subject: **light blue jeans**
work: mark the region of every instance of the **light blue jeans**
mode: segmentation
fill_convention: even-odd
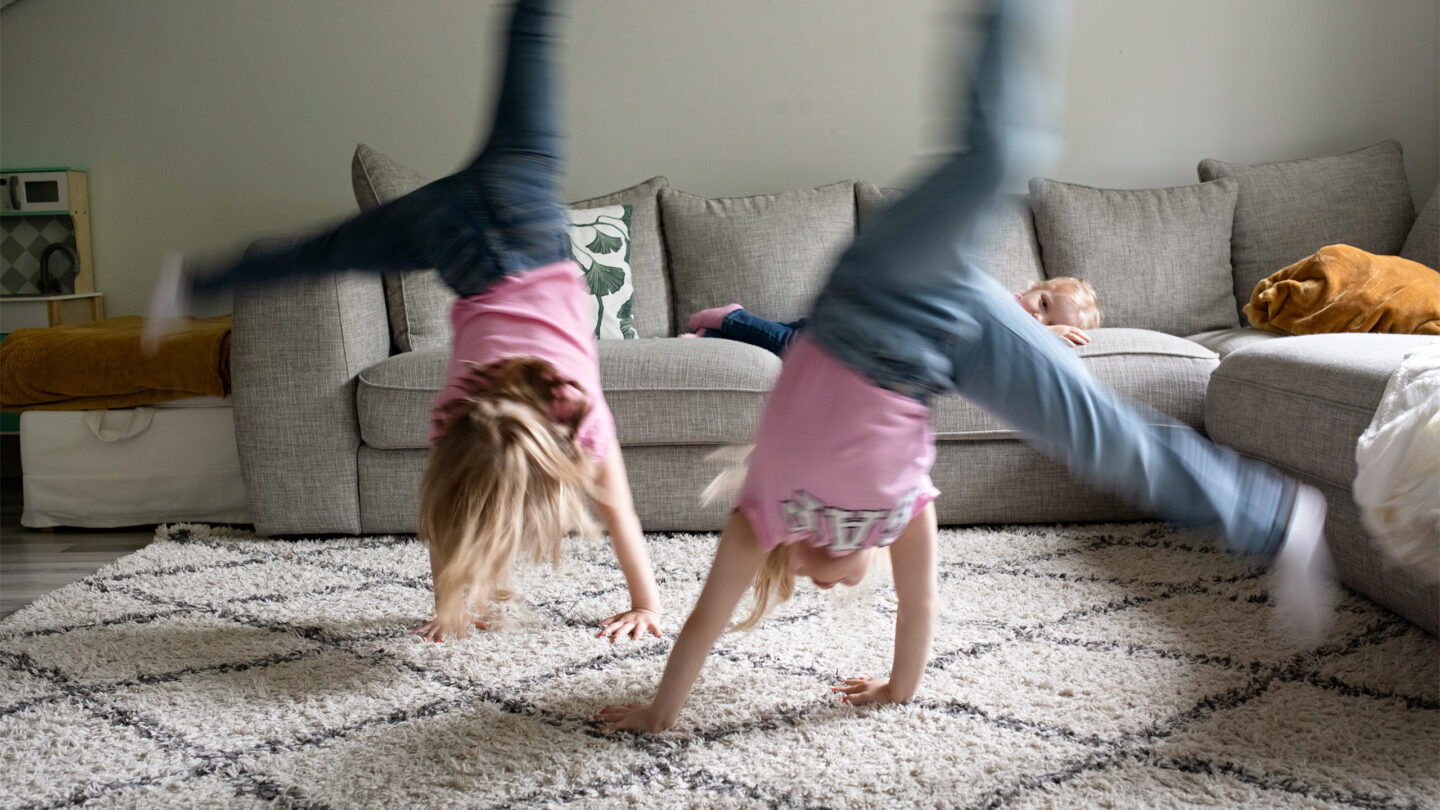
[[[924,402],[941,393],[957,393],[1022,433],[1039,450],[1066,463],[1072,472],[1180,525],[1222,527],[1232,551],[1272,557],[1282,541],[1297,484],[1271,468],[1213,444],[1174,419],[1130,405],[1089,375],[1073,350],[1017,305],[1012,295],[977,265],[979,236],[1001,188],[1040,169],[1058,153],[1059,139],[1050,123],[1058,92],[1032,56],[1060,45],[1067,11],[1059,0],[998,0],[982,22],[982,50],[972,85],[965,151],[953,156],[909,194],[894,203],[840,258],[807,323],[815,342],[877,384]]]

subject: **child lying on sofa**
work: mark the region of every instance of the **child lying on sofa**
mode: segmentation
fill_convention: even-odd
[[[1073,346],[1090,343],[1090,337],[1084,330],[1098,328],[1102,319],[1095,290],[1084,280],[1071,277],[1058,277],[1033,283],[1025,292],[1015,294],[1015,301],[1042,325]],[[778,355],[788,348],[809,320],[805,318],[789,322],[773,321],[754,315],[737,304],[701,310],[690,317],[689,326],[692,332],[680,337],[718,337],[746,343],[766,349]]]

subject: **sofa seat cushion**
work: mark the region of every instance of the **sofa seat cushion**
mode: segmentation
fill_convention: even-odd
[[[428,433],[431,414],[437,392],[443,387],[449,359],[448,348],[432,347],[393,355],[362,371],[358,376],[356,393],[358,416],[362,443],[380,449],[407,449],[428,448]]]
[[[1197,429],[1203,429],[1204,401],[1208,379],[1220,360],[1215,353],[1189,340],[1153,331],[1121,328],[1104,328],[1090,331],[1092,342],[1076,349],[1088,371],[1098,380],[1128,400],[1153,408]],[[975,441],[1018,438],[1018,433],[962,398],[951,396],[937,399],[934,422],[938,441]]]
[[[1250,327],[1237,327],[1199,333],[1187,336],[1188,340],[1195,342],[1217,353],[1222,359],[1230,353],[1249,344],[1280,338],[1284,336]]]
[[[669,338],[601,344],[600,367],[606,398],[616,419],[619,439],[623,445],[672,445],[747,444],[753,441],[764,400],[778,377],[782,362],[772,352],[730,340]]]
[[[601,377],[622,445],[738,445],[752,442],[764,399],[779,375],[780,359],[767,351],[735,341],[712,339],[651,338],[628,341],[600,341]],[[1091,374],[1126,398],[1160,411],[1200,430],[1203,426],[1206,382],[1219,361],[1215,353],[1191,341],[1143,329],[1093,329],[1091,343],[1076,350]],[[357,392],[361,434],[365,444],[380,449],[427,448],[428,423],[435,394],[443,383],[449,352],[429,348],[392,356],[360,373]],[[957,396],[937,399],[934,422],[938,441],[1006,439],[1018,435],[999,421]]]
[[[709,339],[650,338],[624,341],[599,341],[601,377],[622,445],[696,445],[745,444],[753,440],[764,398],[778,377],[781,361],[770,352],[734,341]],[[428,447],[429,421],[434,398],[443,384],[449,358],[448,349],[431,348],[394,355],[363,371],[358,378],[357,403],[362,441],[375,449],[419,449]]]
[[[1279,338],[1251,344],[1228,355],[1213,375],[1206,401],[1205,423],[1212,438],[1241,452],[1348,491],[1356,473],[1355,448],[1358,437],[1368,428],[1390,376],[1407,352],[1435,338],[1423,336],[1368,334],[1329,334]]]

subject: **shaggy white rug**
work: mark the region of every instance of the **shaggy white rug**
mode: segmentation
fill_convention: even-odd
[[[840,705],[826,689],[844,676],[885,674],[889,662],[894,600],[887,583],[835,598],[807,586],[760,630],[723,636],[673,733],[601,736],[587,719],[602,706],[646,699],[658,681],[672,638],[610,644],[595,637],[595,622],[628,603],[622,580],[606,546],[579,549],[563,571],[529,570],[520,579],[530,607],[509,629],[436,645],[409,634],[431,607],[426,552],[410,537],[275,541],[194,525],[163,527],[152,545],[0,622],[0,807],[9,808],[102,807],[733,807],[1160,807],[1375,808],[1436,806],[1440,801],[1440,652],[1436,639],[1353,595],[1341,602],[1331,634],[1318,646],[1303,646],[1273,631],[1265,576],[1212,549],[1204,537],[1149,524],[942,531],[942,610],[932,663],[917,698],[906,706],[867,710]],[[649,539],[672,634],[699,591],[715,542],[714,535],[667,535]]]

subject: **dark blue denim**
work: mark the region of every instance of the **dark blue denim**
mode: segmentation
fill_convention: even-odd
[[[803,318],[793,322],[777,322],[756,316],[742,308],[731,312],[724,318],[718,331],[708,330],[705,336],[729,339],[753,345],[767,350],[777,355],[782,355],[806,325],[808,319]]]
[[[1171,418],[1131,405],[1091,377],[1075,352],[1016,304],[1013,295],[980,268],[985,221],[1001,190],[1043,172],[1061,145],[1053,126],[1059,84],[1042,68],[1050,52],[1059,52],[1067,11],[1060,0],[994,0],[981,28],[982,50],[971,90],[965,150],[954,155],[909,194],[893,203],[843,254],[814,306],[808,328],[813,340],[833,356],[882,386],[923,402],[945,393],[957,393],[1024,435],[1036,448],[1067,464],[1071,472],[1184,526],[1222,526],[1232,549],[1261,556],[1272,556],[1281,542],[1296,484],[1273,469],[1217,446]]]
[[[563,199],[563,145],[551,50],[555,38],[549,29],[557,17],[552,0],[519,0],[513,9],[508,30],[504,71],[489,138],[471,163],[454,174],[428,184],[404,196],[365,211],[320,234],[287,247],[199,268],[192,275],[192,291],[202,297],[243,284],[264,284],[293,276],[351,270],[378,272],[434,268],[459,296],[480,294],[503,277],[562,260],[570,255]]]

